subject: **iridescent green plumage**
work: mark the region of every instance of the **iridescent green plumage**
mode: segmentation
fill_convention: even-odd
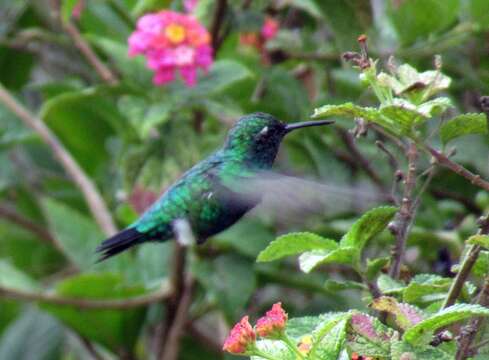
[[[112,256],[134,245],[147,241],[164,241],[173,237],[173,223],[179,219],[187,220],[199,242],[231,226],[260,201],[260,196],[252,196],[241,189],[240,185],[260,172],[271,168],[283,137],[290,131],[300,127],[325,124],[330,122],[313,122],[288,125],[281,122],[270,115],[262,113],[254,113],[241,118],[230,131],[223,147],[189,170],[174,184],[133,224],[126,229],[103,242],[97,250],[102,253],[102,259]]]

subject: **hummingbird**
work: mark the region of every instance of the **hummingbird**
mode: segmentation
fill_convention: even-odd
[[[125,229],[104,241],[95,250],[101,254],[100,261],[120,253],[136,245],[150,241],[165,241],[175,237],[174,225],[177,220],[187,220],[198,244],[233,225],[250,210],[260,203],[262,195],[258,193],[251,194],[244,190],[246,181],[253,179],[262,172],[271,169],[284,136],[297,129],[331,124],[335,121],[310,121],[287,124],[268,114],[258,112],[242,116],[230,130],[223,146],[208,157],[195,165],[162,194],[139,219]]]

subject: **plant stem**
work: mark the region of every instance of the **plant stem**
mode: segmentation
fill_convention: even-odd
[[[60,15],[59,4],[59,0],[51,0],[51,7],[53,16],[60,22],[63,28],[73,41],[74,44],[97,73],[101,77],[103,81],[111,85],[114,85],[118,83],[118,79],[112,72],[99,58],[95,52],[85,40],[80,33],[78,29],[70,20],[66,21],[63,20]]]
[[[54,155],[81,191],[91,211],[94,218],[107,236],[113,235],[117,230],[110,213],[101,195],[93,183],[74,159],[71,155],[64,147],[60,141],[42,121],[31,113],[13,97],[7,89],[0,83],[0,102],[13,113],[19,117],[25,124],[36,132],[40,137],[51,149]]]
[[[211,28],[212,44],[214,51],[214,55],[216,55],[224,39],[224,36],[222,36],[221,31],[224,20],[225,15],[228,7],[227,0],[217,0],[216,3],[214,18]]]
[[[462,328],[459,339],[459,346],[456,357],[456,360],[463,360],[468,358],[471,347],[471,345],[477,334],[484,320],[481,316],[476,318],[472,319],[468,325]],[[485,307],[489,306],[489,273],[485,279],[483,287],[477,298],[477,304]]]
[[[389,225],[389,229],[396,238],[396,243],[392,250],[392,256],[393,260],[389,272],[389,274],[392,278],[397,279],[400,273],[400,269],[404,255],[409,228],[411,225],[414,218],[415,207],[413,205],[413,193],[416,183],[416,163],[418,155],[416,143],[410,142],[407,152],[408,164],[408,168],[403,195],[401,202],[401,206],[393,222]]]
[[[157,303],[166,298],[170,295],[170,289],[167,287],[162,287],[161,289],[149,294],[125,299],[91,299],[64,297],[53,294],[37,292],[28,292],[20,290],[6,288],[0,287],[0,296],[8,298],[30,301],[36,301],[59,305],[75,307],[81,309],[127,309],[144,306],[155,303]]]
[[[301,353],[300,352],[297,347],[288,336],[284,333],[283,334],[280,339],[281,340],[287,345],[287,347],[297,355],[299,359],[305,359],[304,355]]]
[[[424,150],[431,154],[438,163],[470,181],[473,184],[489,192],[489,182],[481,178],[481,176],[473,173],[461,165],[449,159],[447,156],[426,144],[419,144],[417,145],[421,145]]]
[[[476,261],[481,250],[481,247],[478,245],[470,245],[467,254],[462,262],[459,270],[448,292],[448,294],[442,307],[444,309],[454,304],[458,298],[462,290],[463,286],[467,279]],[[484,219],[482,219],[480,227],[478,234],[483,234],[481,235],[489,234],[489,215]]]
[[[280,360],[272,356],[265,353],[258,349],[255,349],[252,355],[253,356],[258,356],[268,360]]]

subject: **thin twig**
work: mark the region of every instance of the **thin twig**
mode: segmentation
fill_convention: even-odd
[[[191,304],[193,281],[188,275],[188,279],[186,279],[184,289],[179,301],[175,316],[167,334],[166,339],[164,352],[161,358],[163,360],[177,360],[178,358],[180,346],[180,339],[185,328],[189,308]]]
[[[341,128],[336,128],[337,133],[339,134],[340,138],[348,150],[358,162],[364,170],[366,174],[370,177],[376,186],[383,191],[385,190],[384,185],[379,175],[375,171],[372,166],[369,160],[364,157],[357,147],[354,140],[353,136],[347,131]]]
[[[468,325],[462,328],[460,335],[458,340],[459,346],[456,356],[456,360],[462,360],[467,359],[470,355],[471,345],[477,334],[485,318],[480,317],[476,317],[470,321]],[[477,304],[485,307],[489,306],[489,275],[487,275],[485,279],[484,284],[477,298]]]
[[[227,4],[227,0],[217,0],[216,5],[213,22],[211,27],[212,45],[215,55],[217,53],[224,39],[224,36],[222,36],[221,31],[228,5]]]
[[[96,360],[105,360],[105,358],[99,353],[91,342],[85,337],[81,335],[77,334],[76,334],[78,337],[81,343],[90,355]]]
[[[38,224],[33,222],[29,219],[18,213],[14,210],[9,207],[0,204],[0,218],[4,218],[13,223],[18,225],[28,231],[32,233],[45,242],[59,248],[59,245],[55,239],[48,231]]]
[[[489,192],[489,182],[481,178],[481,176],[473,173],[461,165],[451,160],[447,156],[426,144],[422,144],[422,148],[426,151],[430,153],[439,164],[449,169],[468,180],[473,184],[480,187],[485,190]]]
[[[117,84],[118,80],[114,73],[101,61],[95,52],[82,36],[76,26],[69,20],[65,21],[61,18],[59,8],[59,1],[55,0],[51,0],[52,12],[54,16],[61,24],[63,28],[73,41],[74,45],[78,48],[87,61],[94,69],[102,79],[105,82],[111,85]]]
[[[170,289],[166,286],[155,292],[145,295],[124,299],[99,300],[93,299],[72,298],[64,297],[53,294],[38,292],[28,292],[21,290],[5,288],[0,287],[0,296],[8,298],[29,301],[36,301],[59,305],[70,306],[76,307],[82,309],[126,309],[144,306],[159,302],[166,298],[170,295]]]
[[[416,183],[416,163],[418,155],[416,144],[411,141],[407,152],[408,164],[408,168],[403,195],[401,202],[401,206],[393,222],[389,225],[389,229],[396,238],[396,243],[392,250],[392,256],[393,260],[388,274],[393,278],[397,279],[399,277],[401,264],[403,260],[408,232],[410,226],[414,218],[415,209],[413,205],[413,193]]]
[[[161,331],[156,333],[159,335],[159,341],[157,349],[157,358],[163,360],[177,360],[180,347],[180,339],[187,322],[188,309],[191,305],[193,281],[191,274],[186,269],[188,247],[195,244],[195,238],[189,223],[185,219],[174,222],[173,227],[176,239],[173,258],[174,260],[171,277],[172,291],[172,295],[165,301],[167,317],[161,325]]]
[[[58,139],[42,121],[31,113],[12,96],[4,86],[0,83],[0,102],[7,108],[20,118],[27,126],[34,130],[51,149],[53,153],[68,174],[76,184],[83,194],[94,218],[107,236],[113,235],[116,230],[113,220],[101,195],[98,191],[93,183]]]
[[[442,307],[444,309],[454,304],[458,298],[467,279],[479,255],[481,248],[479,245],[470,245],[466,255],[462,262],[457,274],[454,279],[448,292],[448,294]],[[481,225],[478,234],[489,234],[489,216],[488,216],[480,222]]]

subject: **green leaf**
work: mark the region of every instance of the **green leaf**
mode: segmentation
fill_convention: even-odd
[[[128,266],[131,261],[128,254],[121,254],[113,259],[96,264],[97,257],[95,250],[102,240],[106,238],[94,221],[84,215],[62,203],[56,201],[49,198],[45,198],[41,202],[49,227],[59,246],[68,259],[78,267],[83,270],[109,270],[126,272],[132,268]]]
[[[456,304],[441,311],[425,319],[407,330],[403,335],[403,339],[414,345],[421,343],[430,343],[433,334],[437,329],[468,318],[476,316],[489,316],[489,309],[479,305],[469,304]]]
[[[450,354],[442,350],[442,349],[427,345],[423,346],[418,345],[414,346],[406,342],[402,341],[393,341],[391,349],[391,357],[388,359],[399,360],[405,359],[440,360],[453,360],[455,357],[455,353]]]
[[[94,175],[106,167],[109,157],[109,153],[106,144],[107,138],[114,133],[114,129],[120,128],[125,122],[109,95],[111,90],[102,86],[97,88],[89,88],[81,91],[65,92],[43,103],[40,112],[40,117],[59,138],[76,160],[90,175]]]
[[[384,325],[377,319],[371,316],[361,313],[354,313],[351,318],[348,333],[348,348],[352,351],[367,356],[383,358],[389,358],[391,342],[398,337],[398,333]]]
[[[404,45],[412,44],[417,40],[428,37],[434,33],[442,31],[455,22],[457,18],[460,4],[459,0],[414,0],[404,1],[388,0],[388,14],[401,40]],[[431,14],[438,14],[435,17]]]
[[[38,289],[36,282],[27,275],[14,267],[4,260],[0,260],[0,288],[10,289],[24,291],[30,291]]]
[[[0,341],[0,359],[5,360],[53,360],[62,358],[62,351],[64,336],[63,327],[52,317],[46,314],[30,308],[23,312],[5,331]]]
[[[292,6],[293,6],[299,9],[303,10],[312,16],[319,19],[323,18],[322,10],[321,9],[316,3],[314,0],[290,0],[288,3]]]
[[[475,276],[482,278],[486,276],[489,272],[489,251],[484,251],[484,250],[480,252],[472,271]]]
[[[489,134],[488,127],[488,121],[485,114],[481,113],[478,114],[474,113],[470,113],[468,114],[463,114],[449,120],[442,125],[440,129],[440,136],[443,143],[446,144],[450,141],[454,139],[465,135],[474,134],[480,134],[485,135]]]
[[[487,249],[489,249],[489,235],[473,235],[475,236],[471,236],[467,241],[468,244],[477,245],[479,245]]]
[[[396,294],[402,292],[404,288],[405,290],[405,285],[401,282],[392,278],[389,276],[385,274],[380,274],[377,280],[377,284],[381,292],[387,295]]]
[[[347,327],[351,314],[343,314],[320,325],[316,328],[312,335],[313,343],[310,351],[308,355],[310,358],[325,359],[337,359],[343,347],[346,337]]]
[[[209,72],[201,77],[195,87],[190,89],[186,88],[182,88],[181,91],[193,95],[205,96],[206,97],[219,94],[235,83],[252,77],[253,73],[244,65],[238,61],[230,60],[217,60],[212,66]]]
[[[299,263],[300,267],[303,272],[308,273],[317,266],[321,264],[335,263],[342,264],[348,264],[352,265],[356,255],[358,251],[355,247],[340,247],[335,250],[316,250],[304,253],[299,257]]]
[[[381,232],[387,227],[388,223],[392,220],[398,209],[396,207],[386,206],[382,206],[370,210],[363,215],[360,219],[355,222],[347,233],[343,237],[340,242],[340,247],[356,247],[360,253],[363,248],[370,240]]]
[[[349,290],[353,289],[360,290],[367,290],[367,288],[364,284],[359,282],[346,280],[340,281],[328,279],[327,281],[326,279],[324,286],[328,291],[335,292],[345,290]]]
[[[484,29],[489,29],[489,3],[485,0],[469,0],[469,6],[470,14],[473,19],[478,25]]]
[[[371,307],[378,311],[384,311],[394,315],[396,323],[400,328],[404,330],[409,328],[422,321],[424,316],[423,312],[419,309],[413,306],[406,303],[399,303],[395,298],[386,296],[382,296],[373,300]]]
[[[151,130],[169,120],[172,107],[170,103],[164,100],[154,103],[148,103],[145,98],[136,96],[127,95],[120,98],[117,104],[119,111],[127,117],[134,128],[138,131],[139,135],[142,139],[148,139],[151,133]]]
[[[358,118],[356,117],[362,118],[367,121],[373,122],[385,128],[391,132],[397,134],[401,133],[399,128],[395,121],[388,117],[383,115],[379,110],[371,107],[361,107],[351,103],[346,103],[339,105],[326,105],[315,109],[312,118],[319,119],[333,117],[337,117]],[[389,112],[388,108],[387,112]]]
[[[112,39],[98,36],[92,34],[87,36],[91,43],[92,43],[106,54],[109,58],[113,60],[117,67],[124,76],[124,80],[128,80],[145,87],[152,86],[152,73],[146,66],[144,57],[138,56],[131,58],[128,55],[128,47],[127,43],[118,42]]]
[[[102,309],[86,309],[81,311],[77,308],[62,305],[48,304],[43,304],[42,307],[80,334],[107,347],[113,351],[117,352],[123,349],[131,350],[135,344],[144,321],[146,311],[145,307],[120,310]],[[127,286],[119,275],[104,273],[84,274],[69,278],[59,283],[56,287],[56,294],[66,297],[82,299],[124,299],[145,294],[145,289],[140,286]]]
[[[384,267],[389,263],[390,259],[390,257],[381,257],[383,258],[378,258],[371,260],[372,259],[367,259],[367,264],[366,275],[369,281],[370,280],[374,280],[375,278]]]
[[[264,353],[269,355],[272,359],[289,360],[296,360],[298,356],[288,348],[284,342],[277,340],[258,340],[256,343],[258,349]],[[263,358],[258,356],[253,356],[249,359],[254,360],[263,360]]]
[[[49,198],[45,198],[42,202],[43,209],[50,228],[60,246],[67,257],[81,269],[92,270],[96,260],[95,248],[105,237],[94,221],[64,204],[55,201]]]
[[[405,288],[403,291],[403,301],[410,303],[424,303],[436,301],[444,299],[452,281],[452,279],[432,274],[417,274]]]
[[[338,243],[333,240],[324,238],[316,234],[303,232],[304,233],[290,233],[279,237],[273,241],[258,255],[257,262],[266,262],[301,253],[307,251],[320,249],[333,250],[338,248]]]
[[[256,287],[256,279],[250,262],[236,255],[225,255],[219,257],[211,262],[207,261],[199,261],[193,265],[192,272],[197,279],[203,286],[206,290],[208,296],[214,301],[218,303],[229,321],[234,321],[242,312],[243,307],[248,301]]]
[[[292,318],[288,320],[286,330],[287,336],[288,336],[294,339],[298,339],[307,334],[309,334],[322,323],[325,321],[325,315],[320,316],[309,316],[296,318]],[[335,313],[330,316],[336,316],[337,314]]]
[[[61,15],[63,22],[67,22],[71,19],[73,11],[75,7],[79,2],[79,0],[62,0],[61,5]]]

